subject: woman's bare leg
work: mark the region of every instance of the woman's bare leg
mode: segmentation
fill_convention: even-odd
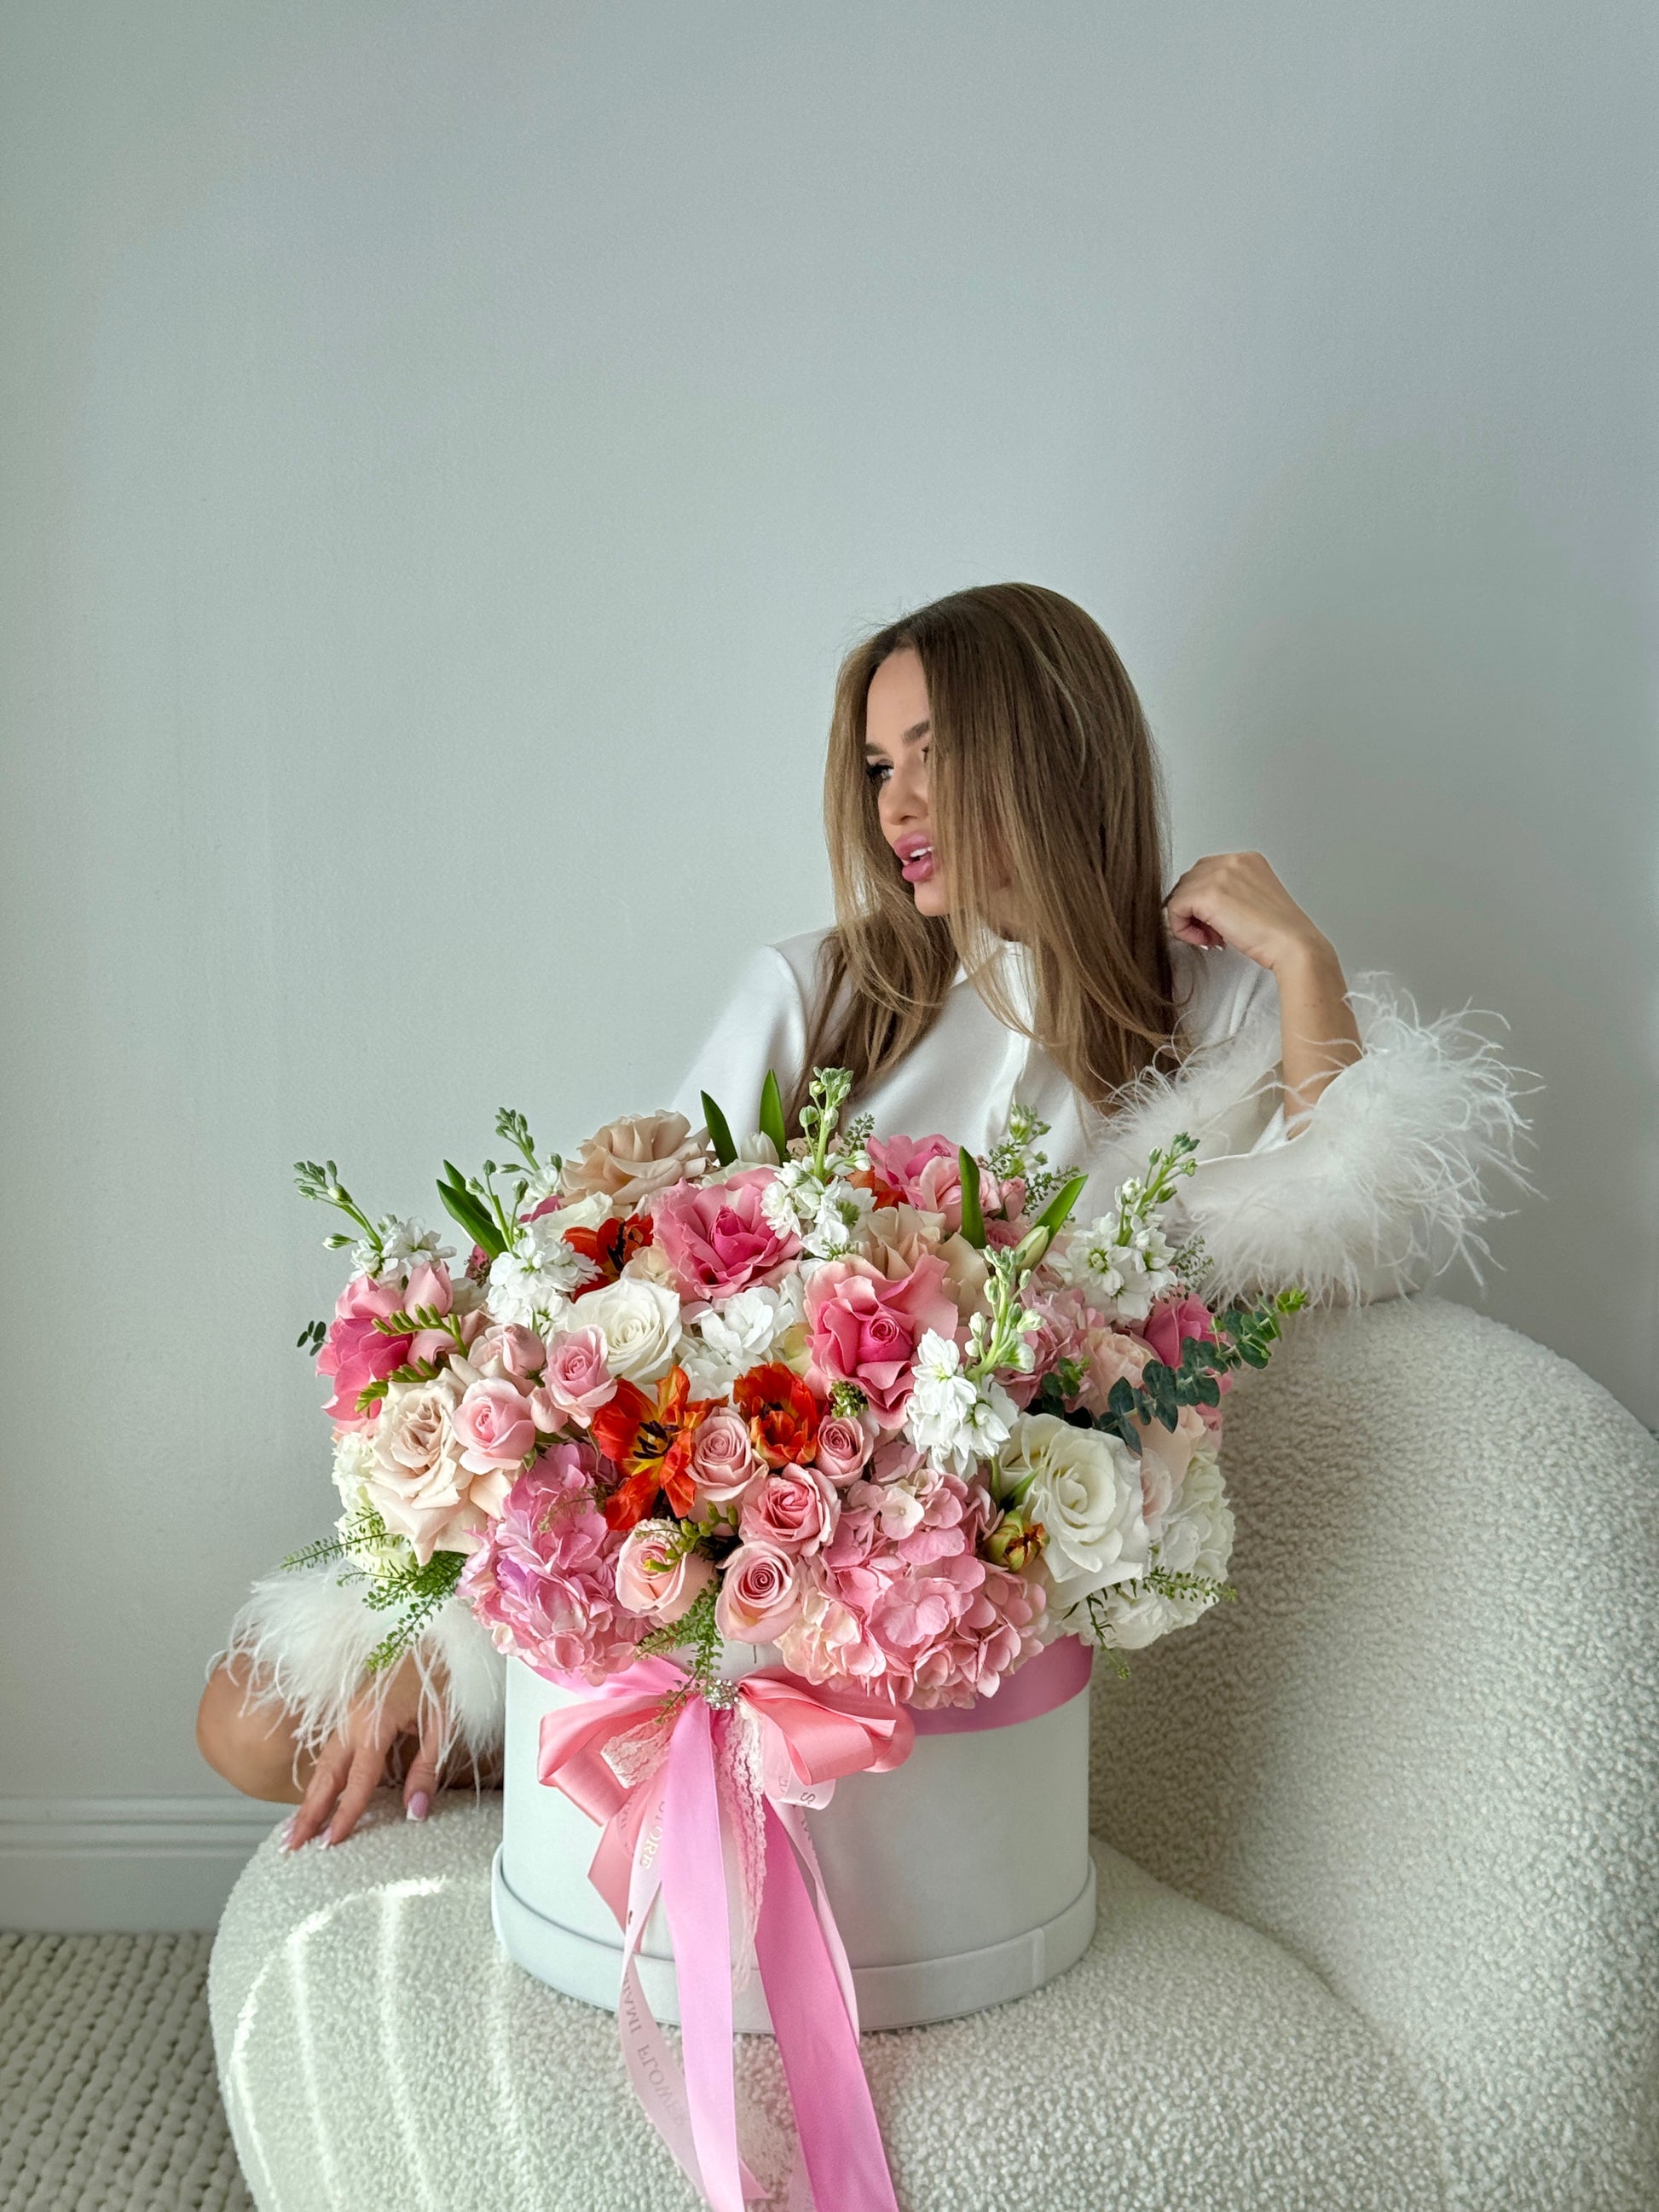
[[[198,1707],[195,1737],[203,1757],[214,1770],[246,1796],[267,1802],[296,1805],[301,1801],[315,1761],[315,1753],[295,1749],[294,1716],[281,1705],[267,1705],[252,1710],[245,1705],[247,1662],[240,1653],[217,1667],[209,1680]]]

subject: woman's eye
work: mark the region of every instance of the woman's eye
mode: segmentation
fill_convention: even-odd
[[[878,784],[891,772],[890,763],[875,762],[866,762],[866,778],[873,784]]]

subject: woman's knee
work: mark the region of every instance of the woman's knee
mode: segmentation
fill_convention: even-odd
[[[195,1735],[201,1754],[212,1769],[245,1794],[270,1802],[298,1802],[303,1794],[307,1761],[295,1755],[292,1718],[279,1706],[251,1707],[246,1701],[246,1677],[242,1662],[221,1662],[208,1681],[198,1706]]]

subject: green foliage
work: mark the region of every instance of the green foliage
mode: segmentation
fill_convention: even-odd
[[[1076,1174],[1069,1178],[1047,1203],[1033,1224],[1033,1228],[1043,1230],[1052,1236],[1061,1229],[1068,1218],[1087,1181],[1086,1175]]]
[[[441,1200],[452,1218],[492,1260],[507,1249],[507,1238],[478,1196],[475,1194],[459,1170],[448,1161],[444,1162],[447,1179],[440,1179],[437,1187]]]
[[[737,1159],[737,1148],[726,1117],[720,1108],[707,1091],[702,1091],[701,1097],[710,1141],[720,1165],[729,1166]]]
[[[977,1249],[984,1249],[987,1240],[981,1197],[981,1172],[977,1158],[965,1147],[959,1147],[959,1170],[962,1200],[961,1233],[966,1242]]]
[[[498,1110],[495,1123],[495,1133],[519,1152],[532,1174],[541,1172],[544,1165],[538,1159],[526,1118],[515,1109],[502,1108]],[[562,1164],[557,1154],[551,1154],[545,1164],[550,1170],[558,1169]]]
[[[327,1323],[319,1321],[314,1321],[306,1325],[296,1340],[296,1347],[315,1354],[320,1351],[326,1340]]]
[[[414,1643],[431,1619],[454,1592],[465,1564],[465,1553],[436,1551],[424,1565],[415,1560],[378,1578],[366,1595],[365,1602],[375,1611],[406,1602],[410,1608],[374,1648],[366,1664],[372,1674],[396,1663]]]
[[[780,1163],[790,1157],[781,1090],[775,1071],[769,1069],[763,1084],[757,1124],[758,1131],[772,1140]]]
[[[717,1585],[710,1583],[698,1595],[683,1616],[651,1632],[635,1648],[640,1656],[671,1656],[689,1647],[691,1656],[686,1662],[689,1682],[669,1693],[662,1707],[665,1714],[676,1710],[694,1689],[707,1696],[718,1682],[718,1667],[723,1640],[715,1615]]]

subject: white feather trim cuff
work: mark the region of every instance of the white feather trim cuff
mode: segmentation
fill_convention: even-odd
[[[284,1706],[295,1717],[295,1747],[313,1753],[343,1725],[351,1705],[367,1689],[383,1700],[396,1669],[368,1674],[367,1659],[393,1623],[388,1615],[367,1607],[361,1583],[341,1583],[331,1565],[273,1574],[256,1580],[233,1621],[228,1645],[211,1663],[240,1656],[247,1661],[246,1706]],[[451,1595],[410,1646],[421,1685],[420,1727],[436,1719],[440,1766],[458,1747],[479,1767],[499,1759],[504,1740],[505,1661],[464,1600]]]
[[[1203,1285],[1206,1297],[1249,1297],[1299,1283],[1316,1306],[1352,1304],[1417,1291],[1462,1255],[1484,1285],[1476,1255],[1491,1259],[1480,1225],[1504,1216],[1489,1188],[1496,1175],[1535,1195],[1515,1148],[1531,1125],[1516,1109],[1528,1071],[1508,1066],[1463,1011],[1423,1021],[1408,991],[1384,972],[1358,975],[1346,994],[1361,1036],[1362,1055],[1331,1078],[1310,1110],[1286,1127],[1282,1104],[1282,1047],[1277,993],[1270,994],[1233,1036],[1196,1051],[1174,1077],[1146,1070],[1108,1128],[1106,1167],[1097,1170],[1093,1188],[1143,1172],[1150,1152],[1184,1129],[1199,1140],[1196,1171],[1177,1186],[1183,1214],[1202,1235],[1212,1268]]]

